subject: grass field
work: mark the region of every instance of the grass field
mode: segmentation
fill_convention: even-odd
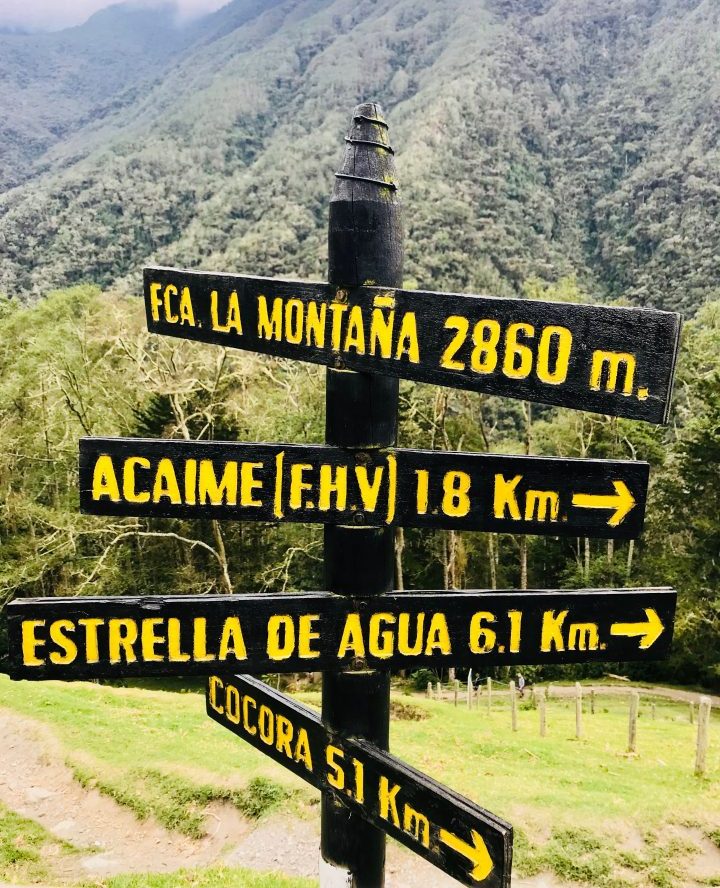
[[[548,870],[559,879],[611,888],[624,885],[720,884],[720,875],[697,863],[711,847],[720,845],[720,718],[713,714],[708,774],[703,778],[693,776],[695,727],[689,723],[689,705],[656,700],[654,721],[647,700],[641,702],[637,755],[626,755],[628,706],[624,697],[597,696],[595,716],[586,704],[583,739],[576,741],[574,700],[552,698],[548,704],[548,736],[539,737],[538,712],[521,704],[518,732],[511,732],[508,699],[496,697],[490,716],[481,698],[479,710],[416,697],[400,696],[399,700],[427,718],[393,720],[390,745],[395,754],[515,824],[516,869],[521,876]],[[251,818],[280,807],[299,816],[317,816],[317,793],[205,717],[203,698],[197,694],[135,689],[114,689],[92,684],[12,683],[0,675],[0,704],[51,725],[78,780],[98,787],[141,817],[153,816],[171,828],[193,836],[203,831],[202,807],[211,799],[227,799]],[[218,870],[171,884],[206,887],[278,885],[282,882],[247,881],[247,874]],[[168,883],[156,881],[109,881],[111,888],[162,888]],[[318,694],[305,694],[300,698],[317,706]]]

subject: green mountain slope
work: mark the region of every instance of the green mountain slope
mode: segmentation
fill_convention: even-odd
[[[112,107],[64,133],[43,155],[44,171],[0,196],[0,289],[13,294],[41,294],[50,287],[86,280],[138,289],[140,266],[147,261],[241,270],[264,274],[323,275],[327,202],[349,111],[360,100],[377,97],[385,106],[396,146],[408,226],[408,276],[422,286],[513,293],[533,274],[549,281],[574,272],[594,295],[692,312],[717,286],[720,95],[720,7],[712,0],[308,0],[237,0],[184,33],[182,46],[167,53],[154,75]]]

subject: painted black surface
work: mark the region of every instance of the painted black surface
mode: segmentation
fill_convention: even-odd
[[[497,454],[381,449],[355,451],[325,446],[167,440],[85,438],[80,441],[80,509],[93,514],[168,517],[211,517],[220,519],[305,522],[355,526],[392,526],[447,528],[529,534],[637,538],[643,527],[649,467],[645,462],[553,458]],[[251,493],[258,505],[242,505],[241,466],[237,471],[238,483],[237,504],[229,503],[226,495],[214,504],[196,501],[193,505],[186,494],[184,480],[188,463],[210,460],[214,479],[220,480],[228,464],[257,463],[252,477],[263,484]],[[160,460],[168,459],[174,468],[181,500],[173,503],[168,495],[155,502],[129,502],[123,491],[124,465],[131,456],[149,460],[151,468],[135,468],[134,492],[146,496],[152,491]],[[353,570],[361,571],[370,554],[393,553],[382,537],[370,535],[362,550],[340,549],[328,567],[331,583],[341,583],[340,572],[353,584]],[[327,478],[335,478],[337,467],[347,467],[347,501],[339,509],[336,495],[330,491],[326,509],[319,499],[322,466],[329,466]],[[93,479],[100,456],[110,456],[118,488],[118,499],[109,494],[93,497]],[[615,484],[624,485],[635,503],[615,527],[611,524],[618,502]],[[302,481],[311,485],[293,505],[291,499],[293,466],[307,465]],[[368,492],[363,499],[359,478],[378,484],[377,502],[373,505]],[[418,507],[419,487],[427,472],[428,504]],[[601,496],[598,506],[578,506],[576,497]],[[557,495],[557,512],[554,516],[553,494]],[[333,540],[343,531],[333,531]],[[454,498],[454,487],[461,492]],[[461,473],[465,478],[447,473]]]
[[[354,599],[325,592],[277,595],[203,596],[17,599],[7,606],[10,676],[16,679],[70,679],[205,675],[242,670],[255,674],[357,668],[399,669],[417,667],[469,666],[478,672],[499,665],[555,664],[595,661],[613,662],[661,659],[667,654],[672,639],[676,594],[672,589],[600,590],[465,591],[461,592],[422,591]],[[138,640],[133,646],[136,662],[110,662],[108,635],[110,620],[130,620],[136,624]],[[245,656],[240,659],[232,653],[218,660],[224,626],[235,617],[240,624]],[[50,661],[63,656],[64,646],[50,639],[51,625],[68,620],[64,634],[78,645],[78,657],[65,664]],[[42,665],[24,665],[22,640],[23,624],[33,623],[25,630],[41,642],[33,652]],[[343,717],[332,726],[337,730],[362,708],[355,694],[342,694]],[[88,662],[87,629],[78,620],[97,620],[97,663]],[[188,659],[170,662],[169,624],[175,620],[176,651]],[[143,647],[143,621],[156,620],[147,630],[163,640],[153,646]],[[447,627],[448,650],[437,647],[443,625]],[[513,619],[519,627],[517,650],[512,650]],[[161,659],[151,663],[143,655],[146,650]],[[192,641],[200,635],[200,654]],[[357,673],[348,673],[347,680],[357,680]],[[542,644],[545,625],[548,642]],[[201,632],[193,631],[201,619]]]
[[[319,283],[155,267],[144,270],[144,288],[148,329],[153,332],[341,368],[368,371],[435,384],[658,423],[667,420],[681,321],[678,314],[647,309],[545,302],[529,300],[403,290],[392,287],[362,287],[363,280],[379,280],[379,276]],[[607,364],[598,379],[594,379],[593,361],[603,364],[596,351],[631,356],[636,366],[627,387],[623,368],[614,384],[609,384]],[[387,317],[394,310],[391,346],[383,354],[378,339],[371,336],[373,318]],[[414,316],[418,354],[408,354],[410,340],[399,346],[401,322],[409,312]],[[490,342],[499,330],[499,340],[489,356],[479,351],[473,364],[473,334],[479,321],[491,322],[477,330],[476,339]],[[225,324],[231,294],[236,292],[242,332]],[[259,326],[259,314],[267,304],[268,319],[277,300],[279,325],[275,329]],[[572,337],[566,370],[559,371],[557,360],[561,336]],[[307,315],[309,305],[317,306],[323,334],[308,334]],[[186,287],[192,307],[192,322],[179,316],[179,296]],[[348,327],[355,305],[362,320],[362,339],[355,323],[348,338]],[[544,334],[547,341],[547,372],[542,374],[543,359],[537,357]],[[513,324],[527,324],[509,338],[507,332]],[[302,330],[297,319],[303,315]]]
[[[379,104],[367,103],[356,107],[346,141],[344,156],[330,200],[328,236],[328,281],[340,288],[354,288],[371,282],[392,287],[401,286],[404,260],[402,213],[395,182],[395,171],[388,129]],[[399,382],[394,376],[347,372],[340,363],[326,370],[326,444],[348,448],[355,459],[359,448],[387,447],[396,444]],[[326,588],[343,596],[357,592],[372,599],[392,590],[394,527],[373,527],[354,522],[352,527],[325,525],[323,559]],[[349,730],[381,749],[388,749],[390,680],[388,671],[355,673],[330,671],[323,674],[322,719],[325,728],[343,733]],[[334,794],[323,793],[321,801],[321,853],[324,860],[352,875],[354,888],[380,888],[384,885],[385,833],[339,802]]]
[[[232,677],[211,677],[208,682],[207,712],[210,717],[345,807],[388,834],[465,885],[504,888],[509,885],[512,855],[512,827],[496,816],[366,741],[329,731],[314,711],[248,676],[237,675]],[[492,870],[481,878],[472,876],[473,864],[468,856],[448,846],[448,838],[443,831],[469,844],[475,832],[487,849]],[[297,737],[303,729],[306,733],[310,755],[300,755],[296,761]],[[289,723],[294,731],[288,747],[277,740],[279,716],[287,721],[279,723],[287,736]],[[427,833],[422,829],[413,813],[427,817]],[[343,777],[338,779],[335,763],[342,769]],[[362,781],[357,781],[358,767],[362,768]],[[340,788],[332,785],[331,779],[344,785]],[[386,788],[384,807],[382,789],[383,781]],[[392,795],[392,805],[387,800],[387,795]]]

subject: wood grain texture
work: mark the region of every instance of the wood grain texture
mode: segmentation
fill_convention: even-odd
[[[356,528],[403,526],[534,534],[636,538],[643,527],[649,467],[645,462],[554,458],[497,454],[392,449],[353,450],[326,446],[136,439],[86,438],[80,440],[80,502],[82,510],[92,514],[303,522],[352,527],[329,530],[328,541],[344,536],[328,564],[331,591],[356,592],[358,572],[376,570],[372,563],[392,561],[392,543],[369,531],[361,538]],[[385,566],[385,580],[379,580],[383,592],[392,589],[392,569]]]
[[[207,675],[241,669],[254,674],[325,670],[435,668],[466,666],[480,674],[494,666],[656,660],[665,657],[672,641],[676,596],[673,589],[599,590],[420,591],[354,599],[325,592],[276,595],[190,596],[18,599],[7,606],[11,677],[15,679],[77,679]],[[356,694],[345,694],[342,703],[350,720],[361,704]],[[382,708],[369,708],[376,718],[382,716]],[[127,647],[119,642],[121,637],[134,639]]]
[[[330,731],[314,711],[247,675],[215,676],[209,679],[206,699],[208,716],[313,786],[334,798],[337,805],[352,812],[356,827],[358,817],[389,835],[465,885],[504,888],[509,887],[512,856],[512,827],[500,818],[426,776],[368,741]],[[278,742],[278,728],[283,739]]]
[[[384,287],[362,287],[363,278],[332,280],[330,284],[154,267],[143,271],[148,329],[153,332],[335,367],[366,371],[462,389],[658,423],[667,421],[681,322],[678,314],[647,309],[546,302],[485,296],[400,290],[390,284]],[[235,299],[242,329],[227,323],[230,301]],[[184,291],[193,310],[183,320],[179,306]]]

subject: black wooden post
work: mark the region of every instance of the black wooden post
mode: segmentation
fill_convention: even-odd
[[[329,282],[337,287],[336,302],[347,300],[345,290],[364,285],[402,287],[403,243],[401,212],[395,181],[393,155],[380,105],[367,102],[356,107],[348,136],[344,161],[336,180],[330,207],[329,232]],[[361,451],[395,444],[397,429],[398,379],[345,370],[340,357],[334,369],[328,369],[326,383],[326,442],[330,444]],[[392,591],[394,564],[394,528],[364,527],[365,515],[356,512],[353,526],[326,526],[324,558],[327,590],[346,596],[378,596]],[[383,888],[386,834],[365,822],[329,794],[322,795],[321,855],[322,888],[348,884],[356,888]],[[325,726],[341,734],[368,739],[384,750],[389,746],[389,673],[369,670],[361,662],[351,671],[323,675],[322,716]]]

